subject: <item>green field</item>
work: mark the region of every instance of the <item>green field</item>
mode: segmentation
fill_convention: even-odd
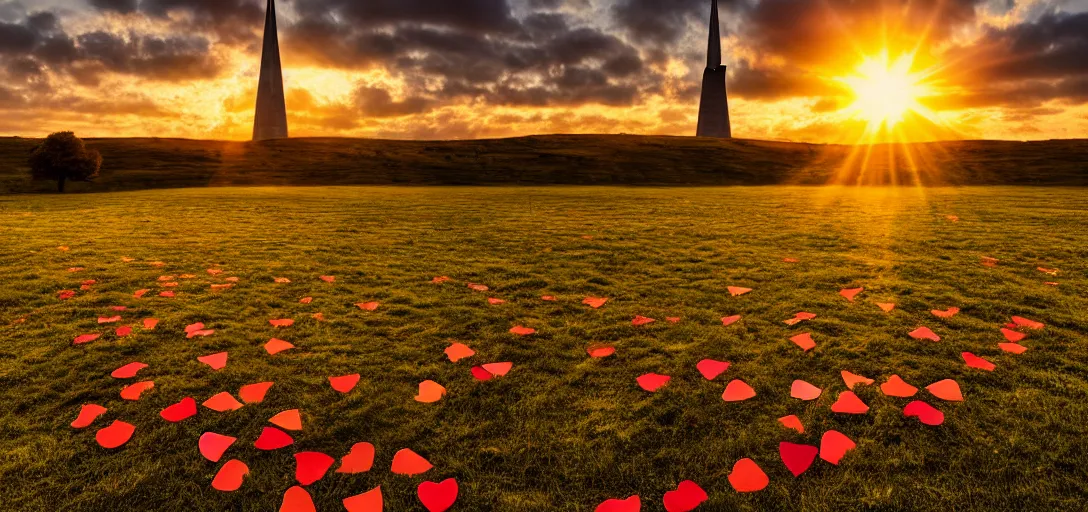
[[[423,510],[414,494],[419,482],[456,478],[461,492],[453,511],[587,511],[604,500],[639,494],[647,511],[662,510],[662,495],[683,480],[695,480],[711,497],[699,510],[842,510],[1025,511],[1084,510],[1088,480],[1088,189],[1064,188],[446,188],[207,188],[94,194],[0,196],[0,473],[4,510],[278,510],[284,491],[294,483],[294,451],[318,450],[339,459],[355,442],[371,442],[378,448],[373,470],[356,476],[331,473],[308,489],[321,511],[343,510],[341,499],[382,486],[387,510]],[[831,413],[830,406],[845,389],[841,369],[883,382],[894,373],[920,389],[918,397],[944,411],[945,424],[931,428],[901,414],[910,399],[885,397],[875,385],[855,389],[872,410],[862,416]],[[162,420],[158,411],[190,395],[198,401],[260,381],[275,381],[264,402],[221,414],[207,409],[176,425]],[[834,428],[858,442],[838,467],[819,460],[796,480],[778,458],[779,441],[819,445],[821,434]],[[207,430],[239,438],[222,459],[242,459],[252,471],[240,490],[227,494],[210,488],[219,465],[200,457],[196,440]],[[300,408],[304,425],[290,448],[262,453],[252,444],[274,413]],[[123,401],[110,371],[136,360],[150,365],[136,378],[156,383],[139,401]],[[736,460],[754,459],[771,479],[765,491],[736,493],[726,480]],[[1000,351],[1001,328],[1014,314],[1043,322],[1046,329],[1030,332],[1020,356]],[[137,426],[131,442],[114,451],[97,446],[94,432],[116,418]],[[390,459],[404,447],[428,458],[435,469],[413,478],[391,474]],[[158,317],[158,328],[119,339],[96,319],[123,305],[121,326]],[[938,401],[922,388],[948,377],[960,382],[965,402]],[[723,403],[721,392],[731,379],[743,379],[759,393],[747,402]],[[472,364],[513,361],[510,374],[485,382],[473,380]],[[444,384],[449,394],[433,405],[412,400],[421,380]],[[86,430],[68,426],[87,402],[110,410]],[[816,402],[790,398],[793,380],[801,378],[826,390]],[[713,382],[701,378],[695,364],[706,357],[733,363]],[[452,339],[471,345],[477,355],[454,365],[442,353]],[[345,396],[329,388],[328,376],[361,373],[359,386]],[[639,389],[635,378],[649,371],[673,376],[656,394]],[[174,299],[158,298],[160,275],[184,275]],[[997,364],[992,373],[966,367],[959,355],[968,350]],[[195,358],[220,351],[230,353],[227,367],[215,373]],[[617,346],[613,357],[590,359],[585,347],[602,341]],[[261,346],[275,336],[299,348],[270,357]],[[924,324],[944,338],[938,343],[911,339],[907,333]],[[805,434],[785,429],[775,420],[791,413],[802,418]],[[810,331],[818,346],[806,354],[788,339]],[[98,282],[68,301],[56,294],[91,278]],[[184,327],[199,321],[216,333],[186,340]],[[782,322],[802,310],[819,316],[792,328]],[[588,295],[611,299],[597,311],[580,303]],[[839,289],[865,287],[853,304],[839,296]],[[74,337],[98,331],[103,339],[75,347]],[[929,310],[961,307],[953,319],[937,319]],[[519,323],[539,331],[524,338],[507,332]],[[210,291],[228,275],[240,278],[230,290]],[[294,318],[295,326],[274,330],[268,320]],[[630,323],[637,314],[659,320],[641,328]],[[726,286],[754,288],[748,295],[730,297]],[[725,328],[719,318],[737,313],[744,319]],[[491,292],[473,292],[466,282],[487,284]],[[379,300],[373,313],[352,304]],[[979,263],[984,256],[1000,260],[993,269]],[[138,288],[155,290],[140,300],[131,296]],[[875,303],[897,303],[887,315]],[[1055,278],[1036,267],[1059,269]]]

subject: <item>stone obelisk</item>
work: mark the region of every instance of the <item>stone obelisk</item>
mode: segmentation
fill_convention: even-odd
[[[264,34],[262,57],[254,121],[253,140],[258,141],[262,140],[288,138],[288,130],[281,64],[278,40],[275,6],[274,0],[268,0]]]
[[[731,138],[731,133],[726,86],[726,66],[722,65],[720,31],[717,0],[712,0],[712,6],[709,41],[707,56],[707,66],[704,73],[697,130],[697,137]]]

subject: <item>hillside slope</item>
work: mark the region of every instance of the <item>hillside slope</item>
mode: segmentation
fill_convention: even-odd
[[[94,184],[71,184],[72,191],[130,190],[156,188],[252,185],[499,185],[503,184],[652,185],[706,186],[711,185],[825,184],[1018,185],[1088,185],[1088,140],[1025,142],[973,141],[863,147],[758,141],[616,135],[554,135],[495,140],[451,141],[396,141],[361,139],[292,139],[257,143],[168,139],[88,139],[88,145],[102,151],[104,162],[101,178]],[[4,138],[0,140],[0,192],[52,191],[50,183],[31,183],[27,177],[26,158],[37,139]]]

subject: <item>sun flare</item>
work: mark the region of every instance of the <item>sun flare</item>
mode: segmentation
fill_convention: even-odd
[[[849,86],[855,97],[855,102],[847,109],[853,117],[866,121],[868,134],[872,135],[882,130],[892,130],[903,121],[910,112],[918,113],[929,119],[933,114],[919,102],[919,98],[925,97],[932,92],[926,83],[927,73],[914,71],[914,54],[904,54],[893,61],[886,50],[878,56],[865,58],[857,68],[854,75],[840,78],[842,82]]]

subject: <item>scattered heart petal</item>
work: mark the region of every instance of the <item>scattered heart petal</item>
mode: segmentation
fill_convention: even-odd
[[[347,512],[382,512],[384,507],[381,487],[379,486],[367,492],[346,498],[342,502]]]
[[[981,265],[992,268],[996,267],[1000,261],[998,259],[990,257],[981,257]]]
[[[219,370],[223,368],[227,365],[228,357],[228,353],[226,352],[219,353],[198,357],[197,360],[202,363],[207,364],[213,370]]]
[[[726,371],[730,366],[729,362],[720,361],[709,359],[705,359],[697,363],[697,369],[705,379],[712,380]]]
[[[604,358],[613,355],[616,351],[615,347],[609,344],[592,344],[587,347],[587,352],[590,357],[595,358]]]
[[[1027,337],[1027,335],[1007,328],[1001,328],[1001,333],[1005,336],[1006,340],[1012,343],[1017,343],[1021,341]]]
[[[274,355],[287,350],[293,349],[296,347],[289,342],[276,338],[272,338],[263,346],[269,355]]]
[[[119,379],[126,379],[135,377],[140,370],[148,367],[148,365],[140,362],[132,362],[114,370],[111,374],[111,377]]]
[[[778,419],[779,422],[785,427],[796,431],[802,434],[804,433],[804,427],[800,419],[795,415],[790,415]]]
[[[932,310],[931,314],[940,318],[950,318],[954,316],[960,312],[960,309],[957,307],[951,307],[946,310],[942,311],[938,310]]]
[[[143,320],[143,330],[154,330],[158,324],[160,320],[153,318],[148,318]]]
[[[82,429],[92,424],[98,417],[107,412],[107,408],[101,406],[96,404],[86,404],[81,406],[80,412],[75,420],[71,424],[72,428]]]
[[[203,406],[218,412],[222,412],[236,410],[241,408],[243,404],[239,402],[228,392],[222,392],[215,395],[203,402]]]
[[[279,449],[289,446],[295,441],[286,433],[274,427],[264,427],[259,437],[256,441],[254,445],[257,449],[267,451]]]
[[[317,312],[312,315],[312,318],[317,321],[322,322],[326,321],[326,319],[322,312]]]
[[[336,279],[335,276],[320,276],[319,279],[325,282],[330,283],[334,283]]]
[[[541,297],[541,300],[546,301],[553,302],[557,301],[557,297],[549,295],[545,295]]]
[[[820,458],[834,465],[838,465],[847,452],[848,452],[856,447],[856,443],[842,433],[833,430],[829,430],[822,435],[820,449]]]
[[[663,497],[663,503],[667,512],[689,512],[695,509],[701,504],[709,499],[707,493],[693,481],[686,480],[679,483],[675,490],[666,492]]]
[[[872,385],[875,380],[843,370],[841,375],[847,388],[852,390],[857,384]]]
[[[635,495],[624,499],[608,499],[595,508],[595,512],[639,512],[641,509],[641,501],[639,495]]]
[[[85,334],[75,338],[73,341],[73,344],[82,344],[94,341],[100,338],[101,334]]]
[[[992,371],[996,368],[994,364],[969,352],[962,352],[962,356],[967,366],[972,368],[981,369],[987,371]]]
[[[360,303],[354,304],[361,310],[369,311],[371,312],[375,311],[379,308],[380,304],[379,302],[368,302],[364,303]]]
[[[926,425],[935,426],[941,425],[944,421],[944,415],[941,411],[922,401],[913,401],[904,408],[903,413],[905,417],[918,417],[921,422]]]
[[[731,296],[736,297],[746,294],[754,290],[750,288],[739,287],[729,286],[727,289]]]
[[[435,284],[442,284],[451,280],[451,278],[447,276],[438,276],[433,278],[431,282]]]
[[[738,492],[755,492],[764,489],[769,483],[769,479],[759,466],[751,459],[746,458],[740,460],[734,465],[733,470],[728,476],[728,479],[733,488]]]
[[[218,462],[228,448],[236,442],[237,438],[212,432],[205,432],[200,437],[198,443],[199,451],[203,457],[212,462]]]
[[[313,297],[305,297],[298,301],[302,304],[311,304],[313,301]]]
[[[214,284],[210,285],[210,289],[214,292],[215,291],[220,291],[232,288],[234,284],[230,283],[226,283],[228,284]]]
[[[490,305],[499,305],[507,303],[505,302],[507,301],[501,299],[495,298],[488,298],[488,301]]]
[[[741,320],[742,316],[740,315],[735,315],[731,316],[723,317],[721,319],[723,326],[729,326],[735,323],[740,320]]]
[[[342,458],[340,466],[336,471],[337,473],[354,474],[369,471],[372,467],[375,453],[375,449],[372,444],[365,442],[361,442],[353,445],[349,453]]]
[[[319,452],[301,452],[295,454],[296,468],[295,476],[297,481],[304,486],[310,485],[322,479],[335,462],[334,458],[326,454]]]
[[[851,391],[847,391],[840,394],[838,400],[832,405],[831,410],[836,413],[855,414],[864,414],[869,411],[869,407],[863,402]]]
[[[648,373],[640,376],[636,379],[639,386],[646,391],[651,392],[655,392],[668,383],[671,378],[670,376],[653,373]]]
[[[166,298],[173,298],[176,296],[175,292],[171,291],[164,291],[157,294],[161,297]]]
[[[522,325],[518,325],[512,328],[511,328],[509,332],[514,333],[512,334],[523,336],[535,334],[536,330],[531,328],[520,326]]]
[[[810,333],[803,333],[792,337],[791,336],[790,340],[806,352],[814,348],[815,348],[816,344],[812,338]]]
[[[734,402],[747,400],[757,395],[754,389],[742,380],[736,379],[727,384],[722,396],[722,399],[727,402]]]
[[[491,290],[488,286],[480,284],[471,283],[467,283],[467,287],[475,291],[481,292],[485,292]]]
[[[1025,347],[1016,343],[999,343],[999,346],[1003,351],[1015,354],[1021,354],[1027,351],[1027,347]]]
[[[956,381],[951,379],[946,379],[933,383],[926,388],[931,394],[943,400],[950,401],[963,401],[964,399],[960,387]]]
[[[933,331],[926,327],[921,327],[909,333],[909,336],[915,339],[927,339],[936,342],[940,342],[941,338],[933,332]]]
[[[799,263],[800,261],[799,259],[793,258],[784,258],[782,261],[786,263]]]
[[[888,313],[895,309],[896,305],[895,303],[877,303],[877,306],[885,312]]]
[[[63,290],[58,293],[58,300],[67,300],[72,298],[76,296],[77,292],[70,290]]]
[[[822,389],[802,380],[796,380],[792,382],[791,391],[791,397],[802,400],[809,401],[817,399],[822,393]]]
[[[141,298],[151,291],[150,289],[142,289],[134,292],[133,295],[134,298]]]
[[[419,384],[419,388],[417,396],[414,397],[415,400],[422,403],[434,403],[440,400],[446,393],[446,388],[436,382],[429,380],[425,380]]]
[[[241,486],[245,477],[249,472],[249,468],[242,462],[236,459],[232,459],[224,464],[217,473],[212,482],[212,487],[217,490],[224,492],[232,492],[238,490]]]
[[[142,393],[153,388],[155,383],[152,381],[143,381],[125,387],[120,394],[121,398],[131,401],[139,400]]]
[[[512,369],[513,363],[511,362],[500,362],[496,363],[490,363],[481,365],[483,369],[492,375],[498,377],[504,376]]]
[[[641,326],[649,324],[654,322],[655,320],[651,318],[640,316],[642,315],[637,315],[631,322],[633,326]]]
[[[1018,326],[1024,327],[1029,329],[1038,330],[1042,329],[1046,326],[1042,323],[1017,316],[1011,317],[1012,322]]]
[[[470,369],[471,373],[476,380],[483,381],[488,381],[494,377],[491,373],[487,372],[482,366],[475,366]]]
[[[288,327],[294,324],[294,319],[273,319],[268,321],[273,327],[277,328]]]
[[[818,448],[814,446],[785,442],[781,442],[779,446],[780,457],[787,468],[795,477],[798,477],[809,469],[819,452]]]
[[[224,271],[220,269],[207,269],[206,272],[210,275],[216,276],[217,275],[221,275]]]
[[[197,405],[195,400],[190,397],[186,397],[179,402],[169,406],[160,412],[160,416],[165,420],[174,423],[187,419],[197,414]]]
[[[133,330],[131,326],[123,326],[115,329],[115,335],[119,337],[125,337],[131,334]]]
[[[206,337],[214,334],[216,330],[210,329],[203,330],[199,330],[193,331],[187,334],[187,338],[192,339],[190,338],[197,337]]]
[[[458,495],[458,485],[455,479],[450,478],[438,483],[427,481],[422,482],[417,488],[417,496],[428,512],[445,512],[455,503]]]
[[[269,422],[286,430],[298,431],[303,429],[300,411],[297,409],[292,409],[290,410],[282,411],[269,419]]]
[[[349,393],[356,385],[360,379],[360,374],[352,374],[338,377],[331,377],[328,379],[332,388],[341,393]]]
[[[789,326],[793,326],[801,322],[810,320],[814,319],[818,316],[811,313],[803,312],[799,312],[792,318],[784,321],[785,324]]]
[[[119,321],[123,318],[120,316],[114,316],[112,317],[98,317],[98,323],[101,324],[110,323],[114,323]]]
[[[205,324],[199,322],[197,323],[191,324],[185,327],[185,333],[188,334],[205,329]]]
[[[864,288],[854,288],[852,289],[844,289],[840,291],[840,295],[847,299],[850,302],[854,302],[855,297],[860,293],[864,291]]]
[[[292,282],[289,278],[277,277],[275,279],[274,277],[274,282],[278,284],[288,284]]]
[[[410,449],[405,448],[400,450],[395,454],[392,462],[391,471],[396,474],[400,475],[411,476],[422,474],[433,468],[433,465],[427,460]]]
[[[297,486],[293,486],[286,491],[278,512],[316,512],[316,508],[309,493],[303,487]]]
[[[273,386],[274,382],[263,382],[246,385],[241,387],[238,394],[242,401],[248,404],[251,403],[259,403],[263,401],[268,390]]]
[[[444,352],[450,361],[455,363],[462,359],[464,359],[475,355],[475,351],[466,345],[458,342],[454,342],[444,350]]]
[[[887,396],[904,398],[914,396],[918,391],[916,387],[910,385],[897,375],[892,375],[885,383],[880,386],[882,393]]]
[[[119,420],[116,420],[108,426],[96,432],[96,442],[104,448],[111,449],[117,448],[127,443],[131,438],[135,430],[135,426]]]
[[[603,306],[610,299],[606,298],[590,297],[586,297],[582,302],[583,304],[588,305],[593,308],[597,309]]]

